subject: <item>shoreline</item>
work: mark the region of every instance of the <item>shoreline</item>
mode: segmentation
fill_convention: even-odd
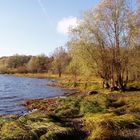
[[[123,130],[127,138],[132,137],[130,136],[137,137],[139,133],[140,123],[140,114],[135,114],[133,111],[131,112],[132,109],[130,107],[130,112],[125,113],[125,111],[129,110],[129,107],[127,107],[127,102],[129,101],[130,102],[128,106],[132,107],[134,111],[138,107],[134,105],[137,105],[139,100],[139,96],[137,92],[131,94],[129,93],[109,95],[99,94],[101,93],[94,95],[85,95],[81,97],[77,96],[71,96],[63,98],[55,98],[45,99],[29,100],[26,105],[26,106],[29,110],[33,110],[34,111],[27,115],[31,116],[39,113],[39,116],[42,116],[43,114],[47,114],[47,118],[52,118],[50,119],[60,123],[61,121],[62,125],[64,125],[67,118],[70,122],[68,123],[76,123],[75,125],[78,127],[81,125],[83,126],[79,128],[79,130],[83,130],[84,128],[84,132],[90,131],[92,131],[90,127],[87,126],[92,124],[91,123],[93,120],[93,131],[98,131],[98,127],[103,123],[103,128],[105,132],[105,133],[101,132],[101,136],[103,137],[110,137],[110,135],[116,131],[113,127],[113,130],[112,128],[108,130],[107,128],[104,128],[104,120],[108,125],[108,118],[110,122],[111,121],[112,125],[121,125],[119,126],[115,126],[122,128],[120,132],[120,135],[122,135],[121,132]],[[109,102],[110,109],[109,113],[107,110],[102,112],[102,109],[95,105],[95,109],[96,107],[98,109],[93,110],[94,113],[92,114],[92,100],[94,103],[94,100],[100,103],[100,100],[105,103],[106,103],[105,99],[106,100],[110,101],[111,98],[112,102],[111,105]],[[83,108],[84,106],[85,110],[83,114],[79,114],[75,113],[78,111],[74,110],[79,106],[73,106],[73,102],[77,104],[77,103]],[[123,114],[121,108],[123,107],[126,106],[126,108]],[[106,135],[106,131],[110,131],[111,132],[107,135],[109,136]],[[88,116],[88,112],[85,112],[85,111],[89,111],[90,112],[90,116]],[[71,108],[67,109],[67,104]],[[59,111],[59,106],[63,110]],[[92,135],[88,132],[89,133],[87,137]],[[90,106],[86,105],[90,103],[91,102]],[[87,108],[90,108],[90,110],[87,110]],[[78,124],[79,120],[81,124]],[[84,103],[83,107],[81,105]],[[97,120],[97,125],[96,122],[96,118]],[[98,105],[100,106],[102,103]],[[118,114],[119,112],[120,110],[120,114]],[[92,121],[92,117],[93,115],[93,119]],[[128,128],[128,132],[126,131]],[[131,130],[131,134],[129,133]],[[119,137],[119,135],[118,134],[117,137]],[[116,137],[116,135],[115,136],[112,137]],[[82,127],[84,126],[85,128]],[[98,125],[99,122],[99,126]]]
[[[52,80],[52,83],[51,84],[47,84],[47,86],[53,87],[57,87],[63,89],[71,91],[76,91],[76,93],[77,93],[81,92],[82,94],[86,92],[91,91],[87,89],[87,90],[76,87],[66,85],[62,85],[65,83],[67,83],[67,80],[62,83],[62,82],[65,78],[65,76],[68,78],[72,77],[69,75],[62,75],[62,77],[58,77],[58,75],[54,74],[54,75],[46,73],[28,73],[26,74],[17,73],[13,74],[5,74],[8,75],[19,77],[35,78],[40,79],[45,79]]]
[[[98,91],[92,94],[87,92],[87,90],[78,90],[70,94],[66,94],[62,96],[58,96],[45,98],[35,99],[27,99],[23,105],[30,111],[23,115],[14,115],[0,116],[0,139],[5,138],[14,138],[24,140],[24,138],[32,140],[49,140],[47,139],[60,140],[70,138],[74,140],[95,139],[113,139],[117,137],[118,140],[123,138],[128,139],[134,138],[134,140],[140,138],[139,133],[140,135],[140,112],[139,114],[140,106],[140,91],[120,93],[116,92],[112,92],[108,94]]]
[[[28,100],[45,100],[52,99],[65,98],[69,96],[73,96],[81,91],[79,91],[79,90],[71,88],[72,89],[68,88],[66,88],[62,87],[64,88],[61,87],[57,84],[54,85],[50,84],[49,85],[45,85],[47,86],[56,87],[68,90],[69,91],[67,91],[62,95],[56,95],[52,96],[50,95],[49,97],[39,98],[34,99],[30,98],[22,101],[18,103],[17,102],[17,106],[24,106],[27,110],[27,112],[25,114],[28,114],[29,111],[30,113],[33,111],[30,112],[25,105]],[[39,75],[33,74],[35,76],[31,76],[27,75],[29,76],[22,74],[2,74],[0,75],[9,76],[23,77],[27,78],[25,77],[29,78],[27,77],[32,78],[37,78],[37,79],[41,77],[37,76]],[[24,113],[22,113],[22,110],[20,114],[9,113],[11,114],[1,114],[0,117],[4,117],[8,116],[7,117],[12,115],[16,115],[20,116],[24,115]],[[50,80],[55,80],[47,77],[45,77],[41,79],[46,79],[46,78]]]

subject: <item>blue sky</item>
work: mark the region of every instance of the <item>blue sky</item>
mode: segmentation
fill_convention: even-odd
[[[68,35],[66,33],[67,24],[71,23],[72,25],[75,24],[76,17],[80,17],[84,11],[85,11],[91,8],[96,5],[99,1],[100,0],[0,0],[0,56],[7,56],[15,54],[37,55],[43,53],[48,55],[51,54],[56,47],[62,46],[66,43],[68,39]]]

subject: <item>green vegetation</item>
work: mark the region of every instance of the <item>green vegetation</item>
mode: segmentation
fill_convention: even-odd
[[[64,139],[68,140],[70,139],[77,140],[90,139],[88,140],[101,139],[114,139],[118,140],[123,139],[139,139],[140,127],[140,112],[139,114],[140,107],[139,102],[140,104],[140,96],[139,92],[115,93],[107,94],[99,93],[95,95],[90,95],[82,94],[78,96],[74,95],[69,97],[62,98],[42,99],[32,100],[28,100],[25,105],[31,110],[35,109],[37,110],[24,116],[6,116],[0,118],[0,139],[5,140],[51,140]]]
[[[31,116],[31,114],[26,116],[19,117],[16,119],[10,120],[4,119],[6,120],[1,127],[0,135],[0,139],[3,140],[46,140],[54,138],[59,134],[68,133],[68,132],[73,131],[69,128],[65,128],[60,125],[61,124],[51,122],[46,116],[42,116],[41,117],[42,113],[37,113],[36,117],[34,112]],[[33,114],[33,118],[32,116]]]
[[[85,127],[87,130],[91,132],[91,134],[88,139],[90,140],[97,139],[115,139],[113,138],[120,140],[118,139],[123,139],[131,137],[129,136],[130,134],[133,139],[138,135],[133,133],[133,129],[138,128],[139,128],[140,122],[140,120],[136,117],[134,115],[128,114],[118,116],[114,114],[108,113],[105,114],[93,114],[85,116],[84,121],[85,119]]]
[[[60,79],[59,86],[79,89],[83,91],[69,97],[49,99],[30,100],[25,103],[26,107],[30,110],[36,109],[36,111],[24,116],[4,117],[0,117],[0,139],[5,140],[46,140],[73,139],[103,140],[140,139],[140,14],[138,4],[133,7],[134,3],[126,0],[102,0],[96,7],[84,13],[82,17],[79,19],[78,26],[70,31],[70,39],[67,43],[67,48],[60,47],[55,50],[52,56],[38,55],[40,56],[24,56],[16,55],[8,57],[4,57],[0,58],[0,73],[5,74],[15,74],[19,76],[25,76],[43,78],[48,78],[48,77],[56,79],[56,73],[57,75],[57,79]],[[87,92],[90,90],[93,94]]]

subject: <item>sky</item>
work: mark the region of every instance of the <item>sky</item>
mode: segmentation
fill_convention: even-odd
[[[90,8],[95,7],[99,0],[0,0],[0,56],[8,56],[16,54],[35,55],[43,54],[50,55],[54,51],[56,47],[64,46],[68,40],[68,32],[69,26],[73,26],[73,27],[77,26],[77,18],[81,17],[82,13]]]

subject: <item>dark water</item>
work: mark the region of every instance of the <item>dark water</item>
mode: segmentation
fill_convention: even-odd
[[[52,87],[46,85],[53,81],[44,79],[29,78],[21,77],[0,75],[0,115],[7,114],[22,114],[27,112],[26,108],[17,104],[21,103],[27,99],[34,99],[41,98],[58,96],[62,95],[67,92],[70,92],[60,88]]]

